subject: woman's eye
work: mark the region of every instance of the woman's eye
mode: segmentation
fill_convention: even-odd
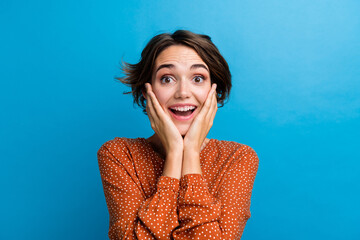
[[[168,76],[164,76],[160,79],[161,83],[165,84],[170,83],[174,80],[170,77]]]
[[[193,82],[200,83],[204,81],[204,77],[202,76],[195,76],[193,80],[195,81]]]

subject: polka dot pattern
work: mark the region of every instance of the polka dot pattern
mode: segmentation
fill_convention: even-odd
[[[127,138],[116,138],[103,144],[98,151],[98,162],[110,218],[109,233],[109,239],[142,239],[180,240],[187,239],[240,239],[246,223],[250,216],[250,201],[253,185],[258,167],[258,157],[252,148],[235,142],[212,139],[200,153],[200,163],[202,170],[202,174],[188,174],[179,179],[161,175],[164,164],[164,160],[151,146],[144,138],[131,139]]]

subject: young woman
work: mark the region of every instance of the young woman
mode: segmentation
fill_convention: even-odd
[[[258,158],[253,149],[245,145],[234,142],[206,138],[211,127],[217,110],[217,105],[223,106],[224,102],[228,97],[231,87],[231,77],[228,65],[208,36],[196,34],[189,31],[179,30],[171,34],[161,34],[152,38],[143,51],[138,64],[125,64],[124,68],[125,76],[120,81],[131,86],[135,102],[145,110],[155,134],[146,139],[116,138],[105,143],[98,151],[98,162],[110,218],[109,239],[240,239],[247,220],[250,216],[250,201],[252,189],[258,166]]]

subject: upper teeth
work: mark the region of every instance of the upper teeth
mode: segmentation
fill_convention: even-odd
[[[178,111],[187,111],[195,109],[195,106],[186,106],[184,107],[171,107],[171,109]]]

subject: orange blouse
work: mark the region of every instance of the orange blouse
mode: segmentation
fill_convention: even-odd
[[[179,179],[161,175],[163,169],[164,161],[144,138],[131,139],[127,138],[115,138],[102,145],[98,152],[98,162],[110,218],[109,233],[109,239],[168,239],[180,240],[187,239],[240,239],[247,220],[250,218],[250,200],[253,186],[258,166],[258,158],[253,149],[245,145],[234,142],[211,139],[200,154],[200,163],[203,174],[188,174]]]

